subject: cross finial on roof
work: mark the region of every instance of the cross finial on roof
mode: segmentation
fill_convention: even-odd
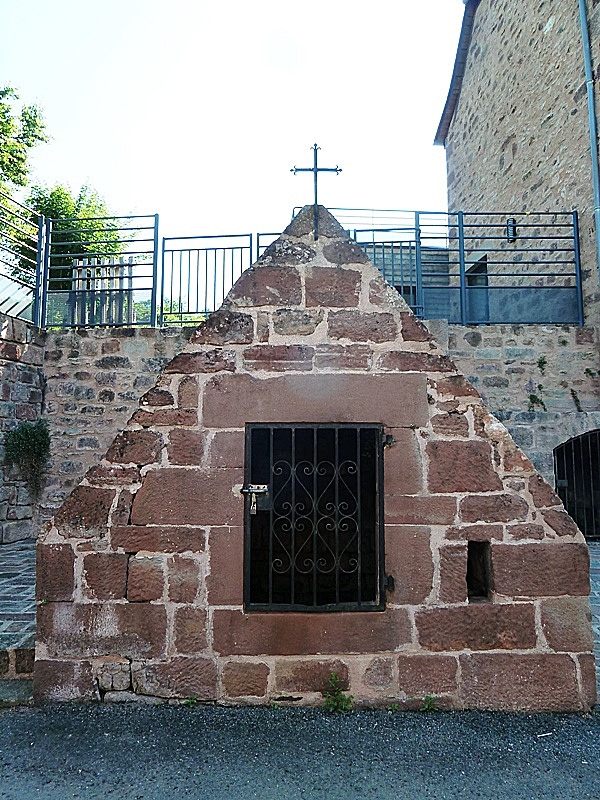
[[[298,172],[313,172],[314,176],[314,239],[318,240],[318,213],[317,190],[317,180],[319,172],[334,172],[338,175],[342,170],[337,166],[330,168],[319,167],[317,161],[318,157],[317,154],[320,147],[315,143],[311,149],[314,151],[314,160],[313,167],[307,168],[299,168],[295,166],[289,171],[295,174]]]

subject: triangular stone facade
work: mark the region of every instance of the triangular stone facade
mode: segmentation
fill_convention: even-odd
[[[234,286],[222,308],[200,325],[187,348],[170,363],[99,465],[91,468],[41,536],[38,546],[38,636],[34,690],[39,701],[85,699],[124,700],[138,695],[181,700],[189,696],[219,703],[320,702],[330,676],[335,671],[360,704],[418,708],[426,696],[436,697],[437,707],[530,710],[586,710],[595,703],[593,645],[588,605],[589,561],[586,543],[558,499],[423,326],[327,210],[320,208],[320,237],[313,241],[313,207],[307,207]],[[368,612],[249,611],[244,605],[244,524],[250,501],[243,496],[246,426],[251,423],[378,423],[395,444],[384,449],[385,610]],[[469,542],[485,542],[488,596],[469,598],[467,580]]]

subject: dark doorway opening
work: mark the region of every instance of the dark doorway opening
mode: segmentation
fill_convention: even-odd
[[[254,424],[247,427],[246,451],[245,605],[248,610],[297,610],[320,611],[353,610],[382,610],[385,597],[383,589],[382,428],[374,425],[268,425]]]
[[[600,540],[600,430],[595,430],[572,439],[554,449],[554,467],[557,493],[564,504],[566,509],[588,540]]]

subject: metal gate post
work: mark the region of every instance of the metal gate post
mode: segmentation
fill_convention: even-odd
[[[32,320],[34,325],[40,328],[42,327],[41,314],[41,292],[44,257],[44,245],[45,219],[43,215],[38,215],[38,222],[37,246],[36,261],[36,268],[34,293],[32,315]]]
[[[422,262],[421,241],[420,212],[415,212],[415,243],[416,289],[416,297],[415,312],[417,317],[424,318],[424,303],[422,277]]]
[[[462,326],[467,325],[467,304],[466,281],[465,249],[464,234],[464,212],[459,211],[457,215],[458,232],[459,240],[459,264],[460,286],[461,321]]]
[[[581,328],[584,324],[584,311],[583,302],[582,283],[579,236],[578,213],[575,209],[572,213],[573,235],[574,256],[575,264],[576,288],[577,294],[578,320],[578,324]]]
[[[158,256],[159,240],[158,236],[159,224],[159,215],[155,213],[154,218],[153,255],[152,291],[151,300],[151,308],[150,323],[151,327],[157,327],[157,311],[158,305],[157,301],[158,293]],[[161,267],[164,273],[164,262]]]
[[[51,238],[52,240],[52,220],[46,217],[44,228],[44,243],[42,259],[41,274],[41,298],[40,321],[39,327],[47,327],[47,304],[49,288],[50,272]]]

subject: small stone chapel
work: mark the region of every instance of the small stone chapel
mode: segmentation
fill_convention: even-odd
[[[37,578],[38,622],[34,688],[37,701],[120,701],[155,698],[236,704],[319,704],[334,672],[359,705],[416,709],[429,697],[437,707],[543,711],[585,711],[595,704],[596,689],[589,603],[589,556],[585,541],[558,499],[426,329],[331,215],[319,206],[319,237],[313,235],[313,206],[308,206],[237,282],[222,307],[198,327],[185,350],[171,361],[101,460],[74,490],[39,537]]]

